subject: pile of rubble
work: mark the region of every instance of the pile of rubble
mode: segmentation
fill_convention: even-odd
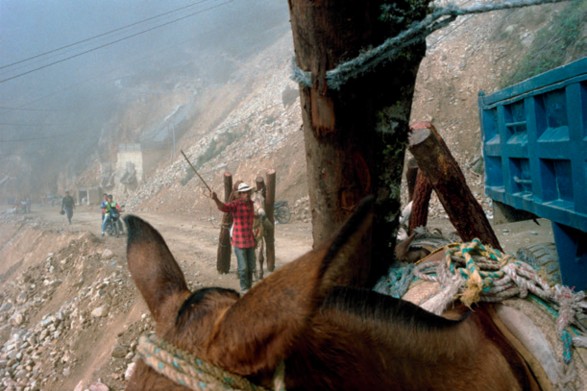
[[[120,259],[109,249],[102,250],[91,234],[85,234],[82,238],[71,242],[68,247],[58,253],[49,253],[45,261],[28,269],[13,281],[6,282],[0,300],[0,388],[7,390],[30,391],[52,388],[57,389],[64,378],[68,378],[76,369],[80,345],[88,345],[90,353],[96,340],[91,338],[93,331],[104,327],[110,319],[120,313],[128,311],[133,300],[127,300],[133,289]],[[127,365],[132,362],[134,345],[120,341],[112,356],[112,370],[120,375],[115,376],[122,383]],[[127,332],[131,334],[124,341],[134,341],[138,333],[151,327],[144,317],[141,324],[130,326]]]

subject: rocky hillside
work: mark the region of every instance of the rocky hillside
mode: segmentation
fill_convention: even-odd
[[[198,116],[193,128],[180,140],[180,145],[216,191],[222,191],[222,174],[228,170],[237,179],[253,182],[258,175],[264,176],[269,168],[277,171],[277,197],[301,206],[294,217],[307,220],[305,166],[299,102],[295,92],[297,87],[291,79],[290,63],[293,51],[290,32],[278,37],[272,46],[255,57],[224,85],[206,91],[207,109]],[[480,91],[492,92],[502,87],[506,76],[516,69],[522,53],[529,50],[539,31],[548,28],[567,5],[555,4],[460,17],[453,24],[429,36],[427,54],[421,64],[413,104],[412,121],[431,120],[444,138],[464,172],[471,189],[490,214],[491,208],[483,193],[480,128],[477,110],[477,96]],[[182,156],[177,153],[172,163],[162,162],[161,166],[126,203],[133,208],[193,213],[201,206],[209,207],[202,193],[203,185],[192,173]],[[437,201],[433,200],[431,214],[438,215],[444,213]],[[567,61],[580,57],[581,53],[569,54]],[[468,1],[463,6],[476,4]]]
[[[567,4],[558,4],[533,7],[510,11],[497,11],[484,14],[461,17],[454,23],[429,37],[427,53],[420,67],[413,105],[412,120],[423,120],[432,121],[441,134],[465,173],[469,185],[480,200],[483,192],[483,185],[479,161],[481,154],[481,137],[477,105],[477,98],[480,91],[490,93],[502,88],[508,77],[516,70],[527,51],[534,48],[533,43],[540,32],[549,28]],[[585,55],[585,53],[568,54],[567,62]]]
[[[223,189],[223,176],[226,171],[232,173],[234,180],[239,179],[254,183],[256,176],[264,176],[268,170],[274,169],[277,173],[277,198],[284,198],[292,202],[307,195],[305,180],[305,160],[301,128],[301,113],[295,83],[290,80],[290,68],[292,52],[291,36],[287,34],[279,38],[271,48],[255,57],[224,85],[208,90],[204,98],[210,106],[198,116],[196,126],[180,140],[178,151],[182,149],[210,186],[220,194]],[[129,210],[169,211],[179,213],[194,213],[200,205],[210,205],[203,193],[205,187],[195,175],[181,154],[177,153],[171,164],[162,164],[126,203]]]
[[[103,248],[96,236],[88,232],[74,234],[51,230],[49,225],[39,221],[34,224],[22,227],[13,231],[12,242],[29,255],[14,265],[15,276],[8,272],[2,274],[2,288],[0,312],[0,338],[2,345],[0,352],[0,388],[7,390],[57,390],[66,385],[68,390],[76,386],[62,379],[81,379],[85,376],[83,371],[92,370],[92,365],[102,366],[97,345],[111,345],[124,336],[105,332],[108,317],[115,317],[115,321],[123,321],[132,316],[132,305],[134,301],[134,291],[120,256],[115,256],[112,250]],[[110,371],[119,373],[114,377],[122,379],[125,368],[124,364],[119,363],[119,368],[110,367]],[[118,361],[126,356],[126,351],[116,360],[117,353],[106,363]],[[133,323],[129,332],[141,327],[141,323]]]

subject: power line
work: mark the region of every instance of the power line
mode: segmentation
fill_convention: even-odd
[[[62,110],[37,109],[29,108],[16,107],[12,107],[0,106],[0,110],[20,111],[30,111],[49,112],[57,112]]]
[[[80,134],[72,137],[71,135],[78,132],[77,130],[71,132],[49,135],[24,138],[12,139],[0,139],[0,143],[16,143],[45,140],[66,136],[70,138],[60,140],[61,143],[67,143],[75,140],[84,139],[88,139],[88,136],[85,134]]]
[[[232,2],[234,0],[228,0],[214,6],[188,14],[186,15],[172,20],[138,32],[127,36],[101,45],[64,58],[38,67],[28,71],[22,72],[13,76],[4,79],[0,79],[0,84],[29,74],[46,68],[86,54],[112,45],[120,42],[143,34],[154,30],[177,22],[207,11],[214,9]]]
[[[169,11],[144,19],[134,23],[111,30],[76,42],[35,55],[31,57],[27,58],[8,64],[0,66],[0,69],[2,69],[23,63],[62,50],[102,37],[118,32],[143,23],[148,21],[162,17],[182,10],[187,9],[199,4],[211,0],[201,0],[201,1]]]
[[[24,127],[34,127],[53,126],[63,126],[65,125],[51,124],[40,124],[28,123],[30,124],[24,123],[8,123],[0,122],[0,126],[5,126]]]
[[[21,110],[28,110],[22,106],[28,106],[47,99],[70,90],[78,89],[83,84],[92,83],[98,80],[103,79],[105,75],[113,74],[117,70],[123,68],[119,65],[108,70],[84,79],[75,83],[53,91],[41,96],[39,96],[21,105],[20,104]],[[184,43],[189,42],[193,39],[187,37],[183,40],[179,39],[174,40],[174,45],[167,45],[164,49],[159,51],[159,53],[171,50],[175,47],[179,47]],[[141,62],[148,59],[153,56],[153,50],[151,50],[146,52],[152,54],[147,54],[137,58],[131,64]],[[121,78],[121,76],[115,76],[110,80],[115,80]],[[12,109],[8,107],[3,108],[7,110]],[[225,5],[223,3],[217,6]],[[57,111],[64,111],[62,110],[54,110]]]

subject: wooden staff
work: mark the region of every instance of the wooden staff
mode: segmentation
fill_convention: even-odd
[[[206,187],[210,193],[211,195],[212,191],[212,190],[205,181],[200,175],[192,164],[187,157],[183,151],[184,150],[180,150],[180,151],[185,159],[188,163],[195,173]]]

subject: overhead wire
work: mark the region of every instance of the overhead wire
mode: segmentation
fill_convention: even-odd
[[[143,30],[103,44],[94,47],[74,54],[58,60],[45,64],[27,71],[21,72],[15,75],[1,79],[0,80],[0,84],[32,73],[49,67],[69,60],[112,45],[146,33],[191,17],[196,15],[219,7],[225,5],[234,1],[235,0],[226,0],[218,4],[188,14]]]
[[[0,106],[0,110],[20,111],[32,111],[51,112],[55,112],[59,110],[40,109],[33,108],[15,107]]]
[[[65,143],[70,142],[81,139],[87,140],[88,136],[85,134],[75,134],[79,132],[76,130],[68,132],[48,135],[42,136],[26,137],[9,139],[0,139],[0,143],[16,143],[25,142],[38,141],[57,138],[58,137],[69,137],[66,139],[61,140],[61,143]]]
[[[194,3],[168,11],[142,20],[99,34],[53,49],[33,56],[4,65],[0,65],[0,70],[6,68],[24,63],[44,56],[88,42],[129,28],[173,13],[190,8],[211,0],[201,0]]]
[[[60,91],[45,95],[23,104],[18,107],[14,107],[0,106],[0,110],[4,110],[11,111],[15,110],[30,111],[39,111],[56,112],[61,110],[40,109],[36,109],[23,107],[47,98],[53,95],[61,93],[64,91],[79,88],[80,83],[71,84],[69,88],[61,88]],[[97,36],[80,41],[78,43],[86,41],[93,38],[103,36],[116,31],[122,30],[130,26],[138,25],[140,23],[183,10],[191,7],[195,5],[199,5],[210,0],[197,1],[198,2],[163,13],[119,28],[108,32],[97,35]],[[205,9],[200,9],[196,12],[181,17],[175,20],[180,20],[194,15],[198,13],[202,13],[229,3],[234,0],[229,1],[225,1],[221,3]],[[96,77],[85,80],[89,81],[97,79],[112,71],[112,70],[101,74]],[[151,55],[147,55],[141,57],[138,61],[149,57]],[[56,51],[54,50],[45,53]],[[170,21],[166,24],[172,23]]]
[[[10,123],[0,122],[0,126],[8,126],[23,127],[27,127],[46,126],[62,126],[64,125],[52,124],[40,124],[20,123]]]
[[[158,25],[126,37],[114,41],[108,44],[113,44],[132,37],[170,24],[210,10],[214,9],[232,2],[234,0],[228,0],[197,11]],[[113,32],[120,31],[132,26],[134,26],[146,21],[150,20],[182,10],[207,2],[209,0],[204,0],[193,4],[160,14],[156,16],[145,19],[141,21],[106,32],[90,38],[76,42],[81,43],[86,42],[94,38],[105,36]],[[47,139],[55,137],[57,135],[43,136],[29,138],[25,137],[4,140],[0,139],[0,143],[12,143],[33,141]],[[51,111],[52,110],[30,109],[20,107],[18,108],[4,107],[0,106],[0,109],[9,110]],[[234,127],[250,118],[245,118],[235,123],[226,124],[220,128],[226,130]],[[74,46],[76,43],[69,45],[40,54],[29,58],[29,59],[38,58],[44,54],[48,54],[64,48]],[[0,125],[30,127],[34,127],[34,124],[16,124],[0,123]],[[262,111],[268,110],[276,105],[271,105]],[[102,45],[92,50],[95,50],[106,45]],[[20,61],[18,62],[23,62],[27,59]],[[78,54],[84,54],[86,52]]]

